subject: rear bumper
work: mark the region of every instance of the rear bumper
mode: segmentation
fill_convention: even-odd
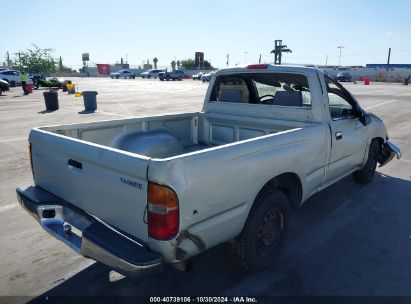
[[[29,186],[27,187],[20,187],[16,188],[18,201],[23,208],[38,221],[43,228],[54,237],[61,241],[82,255],[93,259],[107,265],[118,272],[131,277],[144,276],[160,272],[163,268],[163,264],[161,256],[150,251],[147,247],[136,240],[116,230],[105,223],[39,187]]]
[[[393,144],[391,141],[387,140],[385,144],[383,145],[379,160],[377,161],[380,163],[380,167],[384,166],[385,165],[389,162],[396,156],[397,160],[401,158],[401,153],[400,148]]]

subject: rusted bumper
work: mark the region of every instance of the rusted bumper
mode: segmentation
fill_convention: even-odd
[[[401,158],[401,153],[400,148],[393,144],[391,141],[387,140],[383,145],[378,161],[381,167],[385,165],[389,162],[396,156],[397,160]]]
[[[129,236],[122,233],[98,219],[39,187],[30,186],[26,187],[19,187],[16,189],[18,201],[23,208],[38,221],[43,228],[54,237],[82,255],[93,259],[107,265],[118,272],[131,277],[143,276],[160,272],[163,268],[163,262],[161,256],[149,250],[145,245]]]

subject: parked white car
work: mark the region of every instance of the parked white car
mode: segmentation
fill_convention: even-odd
[[[114,78],[118,79],[120,78],[129,79],[135,79],[135,73],[128,70],[119,70],[121,71],[111,73],[110,76],[113,80]]]
[[[144,80],[144,78],[148,78],[148,79],[152,78],[157,79],[155,78],[159,77],[159,73],[162,72],[163,72],[163,70],[157,69],[151,69],[149,70],[148,70],[140,74],[140,75]]]
[[[216,72],[217,71],[211,71],[211,72],[203,74],[200,78],[202,82],[210,82],[212,78]]]
[[[0,79],[7,81],[11,86],[14,86],[21,83],[21,73],[20,71],[12,70],[2,70],[4,71],[0,71]]]

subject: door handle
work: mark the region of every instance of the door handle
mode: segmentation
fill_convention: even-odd
[[[73,159],[69,159],[68,161],[68,165],[69,167],[73,167],[80,170],[82,169],[82,163],[74,160]]]
[[[343,135],[342,137],[342,132],[336,132],[335,135],[336,140],[338,140],[342,139]]]

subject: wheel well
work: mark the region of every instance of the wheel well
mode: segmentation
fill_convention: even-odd
[[[256,200],[266,191],[269,189],[276,188],[282,190],[287,197],[291,205],[298,208],[301,204],[302,196],[302,185],[300,179],[297,174],[288,172],[290,173],[284,173],[273,178],[264,185],[257,196]]]
[[[371,140],[378,140],[381,145],[382,146],[384,142],[384,139],[380,137],[376,137]]]

